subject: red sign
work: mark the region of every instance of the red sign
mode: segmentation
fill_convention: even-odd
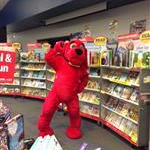
[[[16,53],[14,52],[0,50],[0,83],[12,83],[14,79],[15,65],[16,57]]]

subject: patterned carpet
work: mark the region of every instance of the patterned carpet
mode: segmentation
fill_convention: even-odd
[[[107,128],[103,128],[98,125],[94,122],[87,119],[82,119],[82,130],[84,134],[82,138],[78,140],[72,140],[68,139],[65,135],[65,129],[67,128],[68,122],[68,117],[64,116],[62,112],[56,112],[52,123],[52,127],[54,128],[55,134],[58,139],[64,150],[79,150],[80,146],[85,142],[89,143],[89,145],[88,150],[93,150],[99,147],[100,147],[104,150],[136,150],[132,148],[131,149],[131,145]],[[20,113],[24,115],[25,130],[25,134],[26,138],[30,138],[31,137],[36,138],[38,133],[37,130],[36,125],[41,109],[43,102],[33,99],[29,99],[17,97],[18,98],[10,97],[2,97],[1,95],[0,99],[2,99],[6,105],[10,108],[13,115]],[[144,150],[144,148],[141,148],[137,150]]]

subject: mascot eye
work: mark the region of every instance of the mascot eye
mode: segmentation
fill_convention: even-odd
[[[72,43],[70,46],[71,50],[72,49],[77,46],[76,43]]]

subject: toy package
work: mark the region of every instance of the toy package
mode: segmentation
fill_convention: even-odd
[[[22,150],[24,146],[24,128],[23,117],[22,115],[18,115],[16,116],[5,123],[6,128],[8,131],[8,144],[9,150]]]
[[[48,135],[44,137],[45,138],[39,137],[37,138],[35,142],[32,146],[30,150],[63,150],[55,136],[55,135],[50,136]]]

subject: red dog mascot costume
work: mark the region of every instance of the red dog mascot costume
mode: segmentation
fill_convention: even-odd
[[[54,134],[53,130],[49,125],[52,119],[53,115],[57,108],[59,104],[60,103],[64,103],[67,105],[70,121],[70,125],[67,129],[66,131],[66,135],[70,138],[75,139],[80,138],[82,134],[80,129],[81,123],[81,121],[79,113],[79,103],[78,96],[77,94],[81,92],[84,88],[86,85],[88,81],[87,64],[87,51],[84,46],[82,42],[78,40],[75,40],[64,44],[63,42],[58,42],[56,43],[54,48],[48,52],[45,56],[45,59],[52,68],[56,71],[56,75],[53,87],[52,88],[45,100],[38,124],[38,128],[41,136],[43,137],[47,135],[52,135]]]

